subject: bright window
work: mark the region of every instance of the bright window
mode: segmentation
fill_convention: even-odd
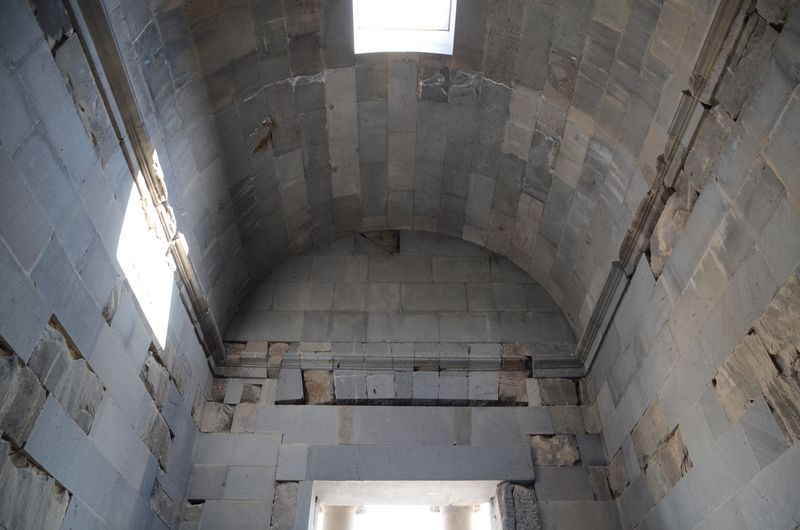
[[[355,53],[390,52],[422,52],[452,55],[456,7],[457,0],[353,0]]]

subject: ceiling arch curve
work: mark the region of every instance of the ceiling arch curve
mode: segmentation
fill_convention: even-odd
[[[646,0],[623,2],[573,0],[552,4],[536,0],[461,0],[453,55],[407,54],[352,54],[351,3],[340,0],[225,2],[175,1],[113,11],[110,17],[114,32],[133,45],[124,49],[138,101],[157,150],[162,149],[169,198],[198,267],[200,280],[215,318],[223,329],[248,291],[287,257],[345,234],[374,229],[417,229],[459,237],[505,256],[533,276],[561,307],[578,336],[582,335],[636,207],[655,179],[656,160],[668,142],[667,132],[716,7],[714,0],[692,4]]]

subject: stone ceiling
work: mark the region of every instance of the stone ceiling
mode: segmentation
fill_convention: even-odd
[[[508,258],[542,284],[565,313],[578,338],[585,329],[634,212],[655,179],[657,157],[664,152],[668,130],[713,16],[717,1],[599,0],[463,0],[459,2],[454,54],[353,54],[350,0],[154,1],[123,0],[108,11],[148,132],[158,153],[179,228],[186,236],[212,311],[222,330],[249,289],[290,256],[345,234],[382,229],[416,229],[460,237]]]

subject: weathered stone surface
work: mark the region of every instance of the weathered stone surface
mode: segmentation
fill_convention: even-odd
[[[758,0],[756,4],[756,8],[759,14],[766,19],[769,23],[778,25],[783,24],[797,2],[797,0]]]
[[[692,463],[682,437],[679,426],[658,448],[653,455],[644,471],[647,484],[653,503],[657,504],[692,467]]]
[[[611,501],[612,498],[606,473],[606,468],[602,466],[589,466],[589,475],[590,483],[595,500],[600,501]]]
[[[541,530],[541,524],[538,506],[534,491],[523,486],[505,482],[498,485],[493,501],[492,507],[497,530],[511,530],[520,529]]]
[[[602,420],[596,403],[590,406],[582,406],[584,428],[587,434],[597,434],[601,433],[603,428]]]
[[[606,470],[608,480],[608,484],[612,494],[613,498],[619,497],[625,490],[629,484],[629,480],[625,464],[624,455],[622,449],[619,449],[607,467]]]
[[[664,266],[671,253],[687,222],[691,213],[690,207],[686,203],[682,194],[674,193],[667,201],[650,238],[651,268],[656,277],[660,276]]]
[[[517,529],[522,529],[541,530],[541,523],[538,506],[536,500],[533,490],[520,485],[513,485],[513,494],[515,517],[515,525]]]
[[[234,410],[230,405],[212,402],[206,402],[202,407],[201,418],[199,424],[199,428],[201,432],[213,433],[226,432],[230,431]]]
[[[797,351],[800,351],[800,307],[800,280],[796,274],[792,274],[780,289],[754,326],[758,336],[770,355],[774,357],[779,367],[783,370],[793,361]],[[791,348],[795,351],[793,356]]]
[[[530,438],[534,465],[541,466],[570,466],[580,464],[580,456],[576,440],[573,435],[557,435],[553,436],[535,435]]]
[[[244,384],[242,390],[241,403],[252,403],[256,404],[260,403],[262,391],[262,385],[258,384]]]
[[[177,350],[168,338],[165,348],[157,355],[169,373],[179,391],[182,397],[185,397],[189,386],[190,377]]]
[[[269,348],[267,365],[268,373],[268,378],[273,379],[278,379],[284,355],[289,351],[289,344],[285,343],[272,343]]]
[[[306,399],[306,403],[310,405],[323,405],[335,403],[333,373],[329,371],[319,370],[308,370],[303,373],[303,377]]]
[[[574,381],[568,379],[554,378],[548,379],[539,379],[541,397],[543,405],[578,405],[578,398]]]
[[[151,453],[155,456],[162,468],[166,469],[168,464],[171,451],[171,439],[169,427],[163,417],[152,402],[143,425],[140,434]]]
[[[198,504],[192,504],[187,502],[182,505],[180,517],[181,522],[192,523],[199,523],[202,517],[204,507],[204,503]]]
[[[228,380],[223,378],[214,378],[211,383],[209,391],[209,400],[213,402],[220,403],[224,402],[224,398],[227,390],[227,386]]]
[[[47,396],[33,372],[21,363],[18,357],[12,353],[0,347],[0,430],[18,447],[25,443],[44,404]]]
[[[715,389],[730,423],[733,424],[744,412],[749,406],[751,401],[760,395],[771,381],[777,377],[778,373],[758,335],[754,333],[748,335],[743,339],[717,373],[715,377]]]
[[[168,494],[162,482],[162,477],[159,477],[154,484],[149,500],[149,507],[156,515],[170,527],[176,526],[180,516],[180,509],[173,501]]]
[[[276,484],[274,500],[272,507],[272,515],[269,530],[294,530],[294,523],[297,504],[297,497],[299,486],[298,482],[287,482]]]
[[[241,403],[235,406],[232,422],[230,428],[230,433],[254,433],[258,410],[258,404],[254,403]]]
[[[69,493],[55,482],[53,478],[31,464],[22,453],[14,452],[7,441],[0,439],[0,484],[2,484],[2,495],[0,495],[0,528],[31,530],[59,528],[66,512],[69,501]]]
[[[766,397],[773,411],[773,415],[782,431],[787,442],[790,446],[800,439],[800,359],[798,359],[769,384],[765,392]]]
[[[527,377],[527,372],[514,372],[504,371],[500,372],[499,385],[499,400],[501,404],[508,405],[513,405],[517,403],[527,403],[527,387],[525,381]]]
[[[169,388],[169,374],[166,368],[158,362],[152,354],[149,354],[140,372],[140,376],[148,392],[155,402],[158,409],[162,410]]]
[[[632,439],[640,465],[643,469],[653,454],[654,454],[658,447],[669,435],[665,417],[662,411],[658,397],[656,397],[646,411],[632,431]]]
[[[85,360],[73,349],[69,346],[62,332],[51,324],[45,328],[36,345],[29,361],[29,365],[47,391],[51,392],[70,415],[87,434],[91,427],[95,413],[100,404],[104,390],[102,382],[89,368]]]

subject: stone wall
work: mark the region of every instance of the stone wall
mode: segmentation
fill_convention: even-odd
[[[167,273],[165,336],[155,332],[162,326],[145,318],[143,293],[135,292],[125,251],[130,230],[139,229],[130,219],[143,220],[142,201],[90,66],[74,23],[62,2],[4,2],[0,22],[0,105],[4,117],[0,126],[0,403],[0,482],[0,526],[7,528],[176,528],[192,469],[192,449],[197,430],[189,412],[195,396],[204,389],[211,373],[164,256],[149,256],[149,261]]]
[[[611,463],[612,490],[617,497],[624,528],[643,527],[795,527],[800,521],[796,505],[790,495],[800,464],[797,441],[797,306],[797,268],[800,263],[800,204],[798,200],[798,152],[794,124],[798,119],[797,88],[800,84],[797,62],[800,13],[781,2],[745,2],[721,56],[718,81],[702,96],[710,105],[682,168],[675,194],[670,198],[652,240],[650,254],[642,258],[590,371],[598,389],[597,401]]]

